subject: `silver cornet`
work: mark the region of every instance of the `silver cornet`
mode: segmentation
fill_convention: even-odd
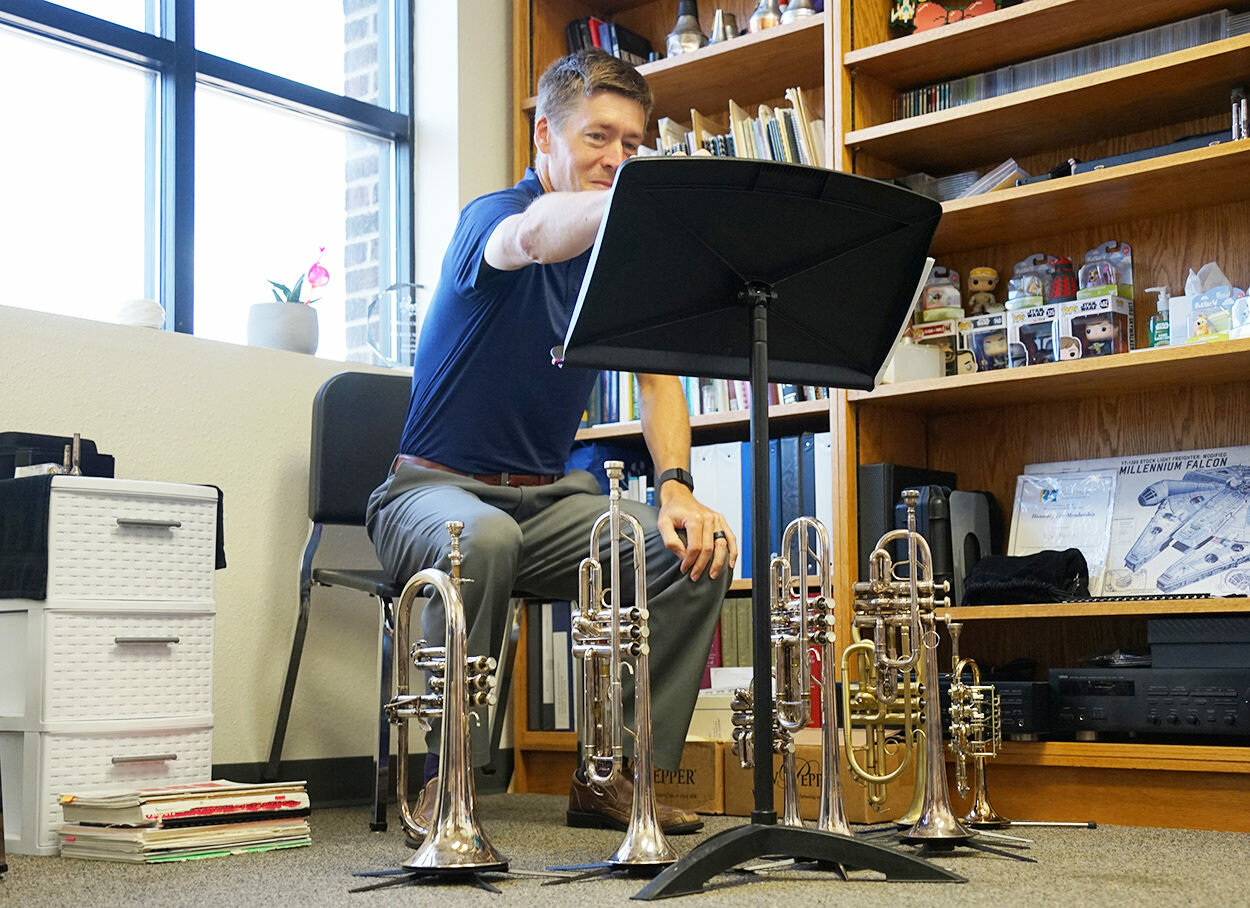
[[[477,823],[475,789],[468,722],[473,708],[495,703],[494,658],[466,655],[467,627],[459,585],[469,581],[459,577],[463,557],[458,542],[464,523],[451,520],[445,525],[451,537],[451,576],[432,568],[416,573],[404,587],[399,603],[396,628],[396,696],[384,707],[390,720],[397,725],[397,791],[403,825],[411,838],[425,838],[405,867],[424,873],[508,871],[508,861],[496,852]],[[424,831],[416,821],[408,795],[408,720],[415,720],[426,731],[432,719],[441,719],[440,770],[431,829]],[[446,633],[443,647],[430,646],[424,639],[409,646],[412,605],[427,585],[434,586],[446,612]],[[429,693],[419,695],[410,693],[410,668],[427,671]]]
[[[676,861],[680,855],[669,845],[657,817],[653,777],[645,538],[639,520],[621,510],[620,484],[624,473],[623,461],[608,461],[604,464],[610,487],[609,509],[598,517],[591,532],[589,555],[579,567],[579,608],[572,625],[573,655],[582,660],[582,701],[579,715],[583,768],[589,782],[608,786],[623,770],[625,733],[634,738],[633,812],[623,843],[606,863],[619,868],[661,867]],[[634,564],[634,605],[626,608],[621,601],[621,544],[631,544]],[[624,726],[622,671],[633,665],[635,728],[632,732]],[[599,552],[605,529],[610,553],[610,586],[604,587]]]
[[[962,625],[947,618],[947,622],[952,642],[952,659],[953,669],[950,687],[950,722],[951,736],[950,749],[955,757],[956,785],[960,794],[966,797],[971,789],[975,788],[973,807],[962,821],[970,826],[984,828],[1006,827],[1011,822],[996,813],[988,798],[985,770],[985,760],[997,756],[1001,743],[1001,701],[993,685],[982,685],[978,664],[971,658],[959,658],[959,638]],[[970,787],[968,779],[968,761],[974,765],[974,784]],[[964,683],[965,671],[971,675],[971,684]]]
[[[782,553],[773,557],[770,564],[771,634],[775,688],[773,750],[782,756],[783,808],[780,821],[787,825],[803,826],[799,811],[793,735],[809,723],[814,683],[819,685],[823,717],[821,791],[817,826],[824,831],[851,835],[843,807],[839,767],[837,710],[833,674],[814,682],[809,655],[811,645],[818,646],[823,666],[831,673],[835,658],[834,603],[832,588],[831,549],[827,529],[815,518],[804,516],[793,520],[783,533]],[[734,750],[744,768],[755,762],[752,722],[753,695],[749,689],[737,689],[733,700]],[[809,574],[809,554],[816,563],[815,576]],[[812,596],[812,581],[818,581],[819,592]],[[791,562],[790,555],[797,551],[797,562]]]

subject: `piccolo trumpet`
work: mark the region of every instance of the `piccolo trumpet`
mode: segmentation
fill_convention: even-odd
[[[668,842],[657,817],[653,774],[645,539],[639,520],[622,510],[620,486],[625,471],[622,461],[605,461],[610,490],[609,507],[593,524],[588,555],[579,566],[579,605],[572,624],[573,655],[582,661],[582,701],[579,716],[583,770],[588,780],[599,785],[611,784],[624,770],[624,736],[629,733],[634,741],[633,774],[633,800],[631,818],[622,844],[606,862],[616,868],[662,868],[680,857]],[[634,569],[634,604],[628,608],[622,600],[621,547],[631,545]],[[635,728],[631,731],[624,724],[622,672],[628,668],[633,671]],[[609,585],[605,589],[599,555],[605,531],[609,553]]]
[[[410,840],[425,838],[405,867],[424,873],[441,873],[507,871],[508,861],[495,850],[478,824],[468,722],[473,708],[495,703],[494,658],[467,655],[467,627],[460,585],[469,581],[459,576],[463,557],[458,541],[464,525],[456,520],[445,524],[451,538],[451,576],[433,567],[417,573],[406,583],[399,601],[396,629],[396,695],[384,708],[390,720],[397,725],[396,785],[402,821]],[[418,823],[408,797],[408,721],[415,720],[427,731],[432,719],[441,719],[440,768],[431,829],[426,830]],[[411,607],[426,586],[433,586],[447,614],[444,646],[432,647],[424,639],[410,646]],[[410,669],[425,670],[429,680],[427,694],[411,694]]]
[[[962,624],[946,619],[952,642],[952,672],[949,707],[951,736],[950,749],[955,757],[956,785],[960,795],[965,796],[974,789],[973,806],[962,822],[975,828],[998,828],[1010,825],[1010,821],[998,814],[989,802],[985,769],[985,760],[997,756],[1001,743],[1001,700],[993,685],[982,685],[978,664],[972,658],[960,658],[959,641]],[[973,763],[974,780],[971,786],[968,780],[968,761]],[[964,683],[965,672],[971,676],[971,684]]]

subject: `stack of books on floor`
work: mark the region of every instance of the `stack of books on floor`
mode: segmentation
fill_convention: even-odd
[[[163,788],[91,791],[60,796],[64,822],[59,831],[62,856],[139,863],[160,863],[265,851],[311,845],[308,821],[310,806],[304,782],[247,784],[218,780]]]

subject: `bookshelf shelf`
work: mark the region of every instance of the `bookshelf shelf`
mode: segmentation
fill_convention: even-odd
[[[1005,741],[999,754],[992,762],[992,766],[1007,764],[1097,769],[1164,770],[1188,772],[1217,772],[1250,773],[1250,748],[1214,745],[1132,744],[1105,742],[1017,742]]]
[[[1250,141],[1236,141],[1049,181],[1000,190],[971,198],[948,201],[930,252],[936,255],[1063,232],[1068,225],[1078,222],[1091,227],[1157,216],[1170,212],[1250,199],[1250,182],[1244,178],[1250,163]]]
[[[935,415],[986,408],[1107,397],[1125,393],[1168,392],[1183,386],[1202,386],[1244,381],[1250,370],[1250,340],[1242,339],[1205,344],[1143,349],[1112,356],[1043,364],[1023,368],[888,385],[871,392],[849,391],[850,400],[885,409]],[[1230,437],[1227,443],[1238,441]]]
[[[1228,6],[1211,0],[1141,0],[1132,4],[1110,4],[1097,0],[1030,0],[1024,3],[937,28],[851,50],[844,55],[844,64],[856,75],[867,75],[891,87],[904,89],[989,70],[1021,60],[1022,51],[1018,39],[1021,29],[1028,29],[1027,59],[1031,59]]]
[[[700,441],[721,437],[728,438],[739,437],[745,439],[749,431],[749,410],[694,415],[690,418],[692,434]],[[830,408],[830,399],[825,399],[769,406],[769,421],[776,434],[784,434],[787,426],[793,423],[812,424],[823,416],[827,418]],[[624,422],[600,424],[579,430],[576,437],[580,441],[601,440],[642,439],[642,428],[639,419]]]
[[[1099,136],[1127,133],[1227,110],[1229,86],[1243,80],[1250,67],[1250,35],[1226,39],[1146,60],[941,111],[854,129],[845,135],[846,146],[907,171],[951,172],[1010,156],[1056,148],[1094,138],[1093,123]]]
[[[1133,600],[1108,600],[1095,603],[1042,603],[1038,604],[958,607],[947,610],[952,618],[964,620],[1023,619],[1179,615],[1212,613],[1250,613],[1250,600],[1242,598],[1225,599],[1215,598],[1143,601]]]

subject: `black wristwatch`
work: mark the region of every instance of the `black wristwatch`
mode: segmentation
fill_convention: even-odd
[[[687,470],[679,467],[666,470],[658,477],[657,488],[661,487],[664,483],[670,480],[674,480],[684,485],[692,492],[694,491],[694,478]]]

